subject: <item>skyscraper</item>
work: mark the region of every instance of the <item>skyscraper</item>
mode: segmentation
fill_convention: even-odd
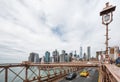
[[[76,53],[76,49],[75,51],[74,55],[75,59],[77,55]]]
[[[33,52],[31,53],[30,53],[28,61],[36,63],[39,62],[39,54]]]
[[[62,50],[62,54],[60,56],[60,62],[65,62],[65,50]]]
[[[69,62],[69,56],[66,52],[65,55],[65,62]]]
[[[53,51],[52,55],[53,53],[54,62],[59,62],[59,52],[56,50],[54,51]]]
[[[50,62],[50,52],[46,51],[45,54],[45,62],[48,63]]]
[[[80,58],[82,58],[82,47],[80,47]]]
[[[116,60],[118,58],[119,54],[119,47],[117,46],[112,46],[114,47],[110,47],[110,52],[109,56],[112,60]]]
[[[88,58],[87,56],[88,62],[90,60],[91,56],[91,49],[89,45],[87,48],[87,54]]]
[[[84,61],[88,60],[87,59],[87,56],[85,52],[83,56]]]

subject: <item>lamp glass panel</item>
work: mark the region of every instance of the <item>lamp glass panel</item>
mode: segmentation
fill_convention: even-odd
[[[104,18],[104,22],[109,22],[110,18],[110,14],[106,14],[102,17]]]

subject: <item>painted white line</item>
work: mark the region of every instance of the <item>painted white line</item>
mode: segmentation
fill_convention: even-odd
[[[79,76],[78,74],[76,78],[79,78]]]
[[[90,76],[87,76],[87,78],[90,78]]]

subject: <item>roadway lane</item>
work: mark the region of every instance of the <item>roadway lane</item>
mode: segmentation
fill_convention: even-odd
[[[78,74],[80,74],[80,72],[78,72],[77,77],[75,79],[71,80],[66,80],[65,78],[62,80],[58,82],[98,82],[98,78],[99,74],[97,70],[95,69],[97,68],[84,68],[87,69],[89,71],[90,75],[86,77],[82,77]],[[81,70],[80,69],[80,71],[81,71]]]

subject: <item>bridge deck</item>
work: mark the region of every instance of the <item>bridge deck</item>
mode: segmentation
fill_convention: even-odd
[[[109,70],[116,79],[118,82],[120,82],[120,67],[118,67],[113,64],[112,65],[110,64],[106,64],[107,69]]]

